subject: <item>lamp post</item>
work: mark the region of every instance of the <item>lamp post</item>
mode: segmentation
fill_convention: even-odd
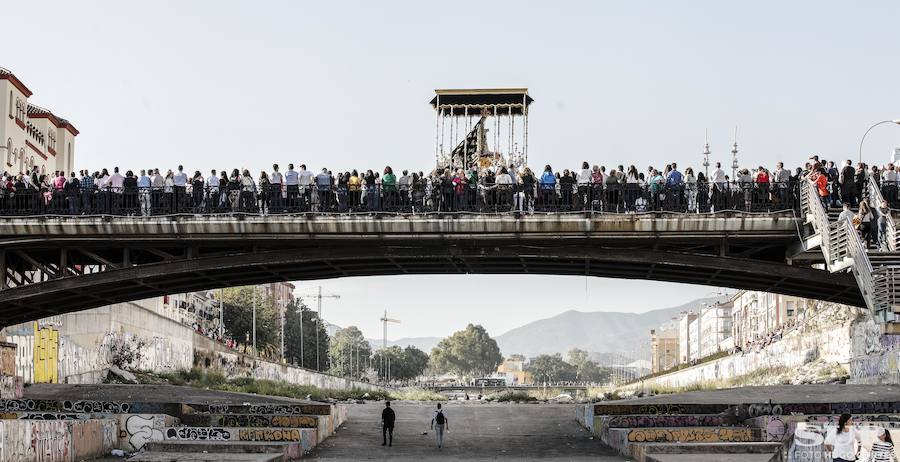
[[[892,120],[884,120],[876,123],[870,126],[866,131],[862,137],[859,146],[859,162],[862,163],[862,151],[864,142],[866,137],[871,130],[880,125],[890,123],[900,125],[900,119],[894,119]]]

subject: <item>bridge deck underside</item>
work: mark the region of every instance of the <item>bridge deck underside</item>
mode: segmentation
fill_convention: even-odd
[[[265,229],[253,229],[246,223],[211,230],[200,223],[160,222],[153,228],[140,229],[101,223],[89,227],[78,221],[74,230],[55,222],[30,224],[5,233],[0,223],[0,270],[7,275],[8,288],[0,292],[0,324],[10,324],[62,313],[167,294],[256,283],[381,275],[455,274],[541,274],[644,279],[768,291],[862,306],[863,301],[852,275],[786,264],[786,250],[798,241],[796,223],[788,219],[732,218],[675,226],[680,220],[561,220],[555,217],[551,223],[507,221],[497,225],[485,220],[463,229],[458,221],[438,220],[431,229],[413,220],[374,221],[364,226],[358,222],[321,223],[318,228],[308,223],[289,223],[284,230],[264,222]],[[529,280],[521,289],[539,290]],[[448,285],[447,290],[465,289]]]

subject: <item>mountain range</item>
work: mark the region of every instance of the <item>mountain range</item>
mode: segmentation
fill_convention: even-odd
[[[588,351],[592,359],[602,364],[619,363],[622,357],[631,358],[643,358],[648,356],[650,344],[650,330],[657,328],[683,311],[695,309],[705,303],[714,303],[718,298],[712,297],[693,300],[682,305],[640,313],[629,313],[602,311],[588,312],[569,310],[552,317],[531,322],[494,337],[503,355],[521,354],[528,358],[543,354],[565,353],[574,347]],[[389,340],[388,346],[414,346],[429,353],[442,338],[438,337],[415,337]],[[382,339],[368,339],[373,348],[381,348]]]

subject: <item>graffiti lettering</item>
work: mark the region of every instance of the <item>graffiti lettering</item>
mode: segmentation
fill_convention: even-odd
[[[185,440],[198,440],[225,441],[231,439],[231,433],[223,428],[205,427],[181,427],[179,428],[170,428],[166,430],[166,439]]]
[[[606,422],[602,422],[609,428],[637,428],[660,427],[680,427],[703,426],[722,426],[737,423],[735,418],[723,415],[656,415],[652,416],[636,415],[618,416],[605,417]]]
[[[297,442],[301,441],[301,431],[297,429],[241,429],[239,432],[239,440],[244,441],[288,441]]]
[[[125,420],[123,434],[119,436],[124,439],[127,438],[127,443],[135,450],[139,450],[147,443],[153,441],[162,441],[164,437],[162,430],[165,426],[164,417],[160,416],[146,415],[131,415]]]
[[[296,428],[316,428],[318,423],[316,417],[292,415],[292,416],[276,415],[271,417],[271,426],[275,427]]]
[[[39,462],[61,462],[70,460],[70,436],[68,424],[66,422],[36,422],[31,424],[31,447],[35,456],[35,460]]]
[[[628,442],[746,442],[753,441],[753,437],[751,429],[747,428],[686,428],[674,429],[653,428],[633,429],[628,434]]]
[[[130,405],[126,403],[103,401],[90,401],[85,400],[81,401],[63,401],[63,411],[80,413],[84,412],[91,413],[128,413],[130,409]]]

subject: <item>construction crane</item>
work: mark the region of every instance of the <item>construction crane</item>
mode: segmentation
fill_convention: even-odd
[[[322,319],[322,299],[325,298],[341,299],[340,295],[334,294],[327,294],[323,295],[322,290],[322,286],[316,286],[317,292],[309,294],[296,294],[299,298],[308,297],[317,299],[317,314],[316,337],[316,370],[321,370],[320,363],[319,332]],[[301,367],[304,367],[303,362],[304,354],[303,356],[302,321],[302,311],[301,313],[300,321],[301,323],[300,329],[301,335]]]
[[[388,318],[387,312],[385,309],[383,317],[380,318],[383,324],[383,349],[381,357],[383,362],[382,366],[384,374],[381,376],[386,378],[389,383],[390,367],[390,358],[385,355],[386,350],[387,346],[387,327],[388,323],[396,323],[398,324],[402,322],[397,319]]]

